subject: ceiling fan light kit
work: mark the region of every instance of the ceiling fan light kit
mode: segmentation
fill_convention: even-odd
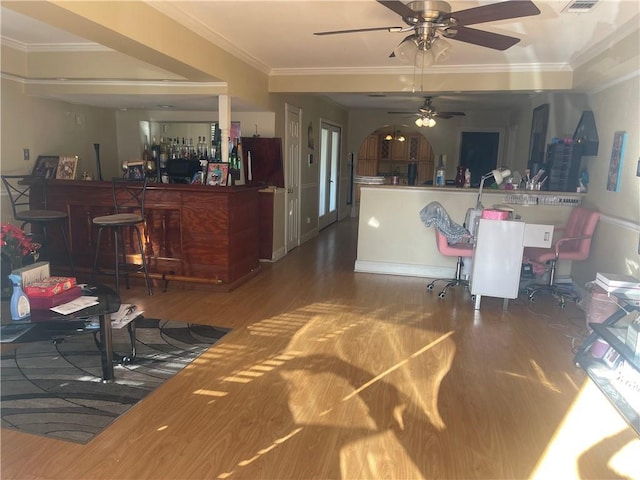
[[[436,125],[436,121],[433,117],[421,116],[417,118],[415,122],[416,126],[421,127],[426,127],[430,128],[435,126]]]

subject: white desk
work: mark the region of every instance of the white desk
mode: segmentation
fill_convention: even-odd
[[[475,240],[470,279],[470,289],[475,298],[474,309],[479,309],[482,295],[503,298],[504,302],[503,308],[507,309],[508,299],[517,298],[518,294],[524,246],[551,248],[554,225],[528,224],[521,221],[501,220],[490,220],[481,218],[478,222]]]

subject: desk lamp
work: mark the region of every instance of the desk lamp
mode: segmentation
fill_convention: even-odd
[[[504,179],[511,175],[511,171],[508,169],[501,170],[495,169],[490,172],[482,176],[478,195],[477,200],[476,209],[480,209],[484,208],[481,203],[481,198],[484,184],[485,180],[491,177],[494,177],[496,184],[499,185],[503,182]]]

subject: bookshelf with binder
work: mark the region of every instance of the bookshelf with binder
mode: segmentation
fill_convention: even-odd
[[[578,350],[574,358],[576,365],[582,368],[639,436],[640,434],[640,306],[636,306],[619,297],[617,293],[612,293],[613,299],[618,301],[619,308],[602,323],[589,323],[592,332]],[[599,346],[603,341],[607,347],[601,354]]]

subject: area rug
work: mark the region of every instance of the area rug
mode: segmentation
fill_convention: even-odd
[[[131,365],[114,365],[115,383],[101,383],[100,357],[92,333],[64,337],[55,343],[49,339],[16,344],[16,348],[2,354],[0,375],[2,427],[77,443],[86,444],[121,415],[199,356],[230,330],[222,328],[155,319],[137,318],[136,323],[137,357]],[[113,331],[115,352],[127,354],[131,349],[126,329]]]

